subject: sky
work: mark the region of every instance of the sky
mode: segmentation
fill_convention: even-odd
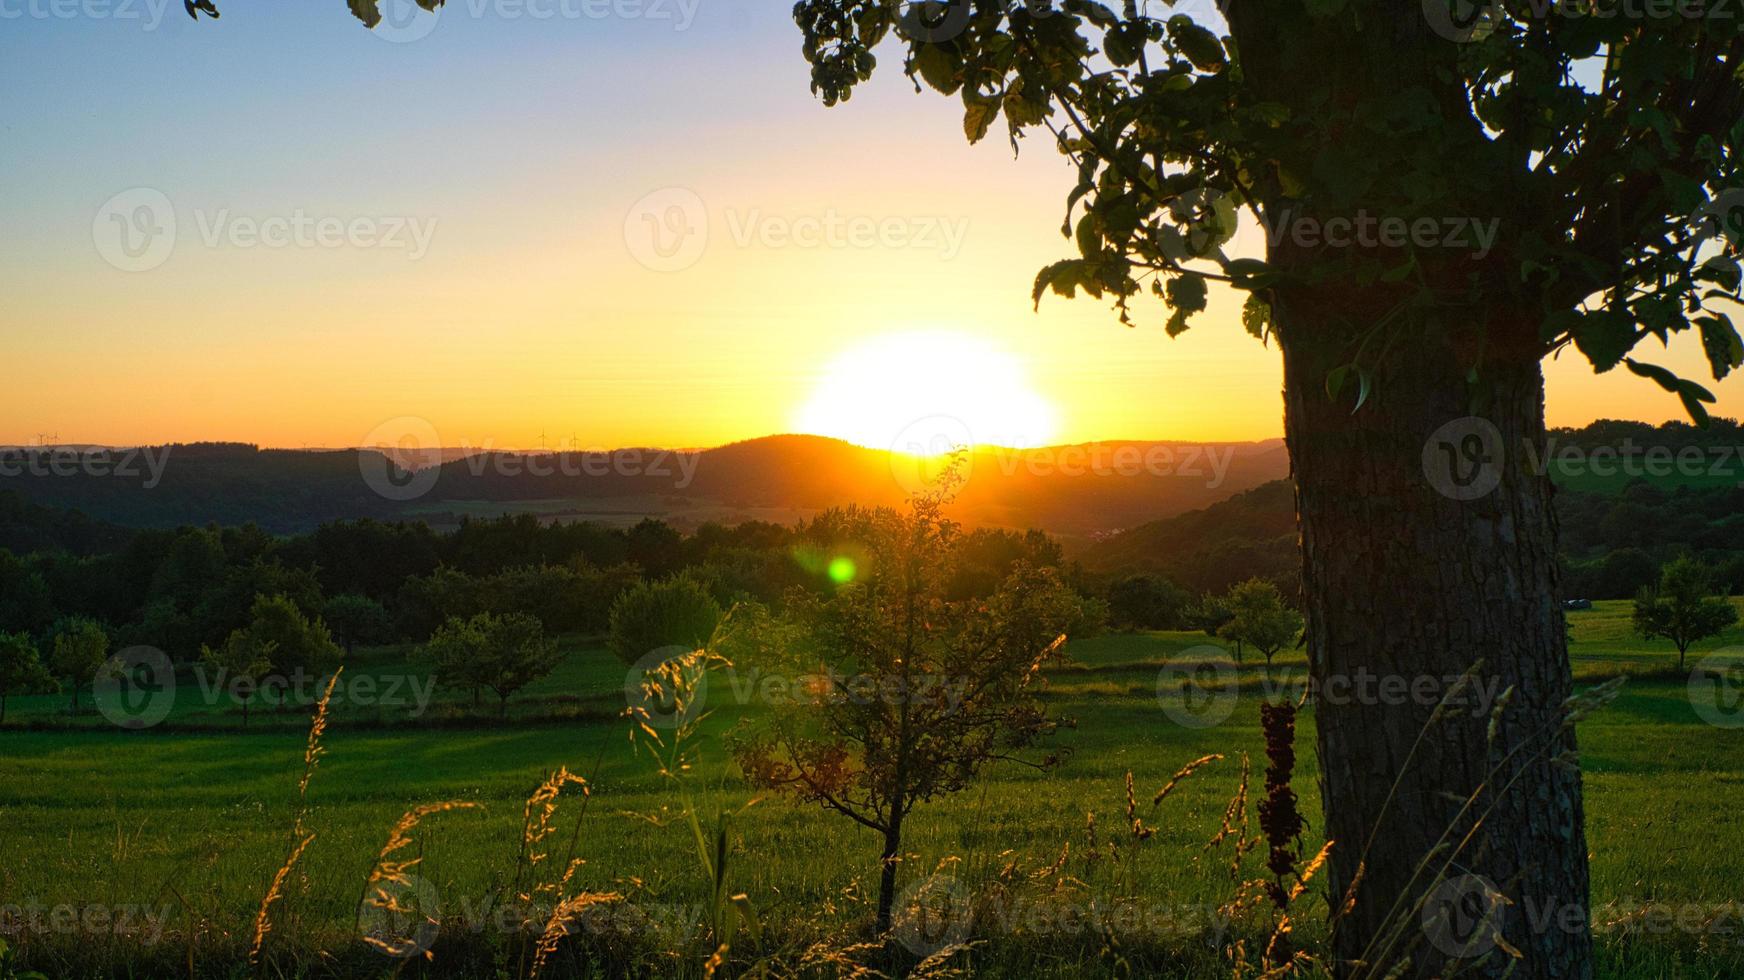
[[[413,423],[448,446],[704,446],[799,430],[893,445],[913,421],[948,414],[982,442],[1045,443],[1114,439],[1248,440],[1281,436],[1280,358],[1240,329],[1237,298],[1220,294],[1185,336],[1167,339],[1156,307],[1129,330],[1098,300],[1029,302],[1035,271],[1072,251],[1059,232],[1072,175],[1048,141],[965,143],[959,101],[915,92],[891,47],[875,80],[835,109],[814,100],[788,4],[766,0],[452,0],[439,16],[410,16],[410,0],[385,0],[386,27],[365,31],[338,0],[226,0],[221,21],[194,22],[168,0],[0,0],[0,342],[8,372],[0,391],[0,443],[147,443],[222,439],[285,447],[378,445]],[[1577,426],[1598,417],[1680,418],[1676,400],[1623,371],[1596,378],[1577,355],[1548,363],[1550,423]],[[1705,379],[1694,338],[1646,358]],[[1715,386],[1719,414],[1744,414],[1737,378]],[[1247,229],[1237,245],[1257,253],[1259,230]]]

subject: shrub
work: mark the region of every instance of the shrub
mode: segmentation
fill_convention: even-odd
[[[608,647],[626,664],[633,664],[647,654],[662,647],[676,646],[694,649],[703,646],[713,635],[723,611],[704,585],[691,576],[682,574],[657,582],[643,582],[626,591],[612,606]]]

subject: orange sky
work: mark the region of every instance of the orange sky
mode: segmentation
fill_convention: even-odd
[[[874,443],[891,419],[926,417],[983,391],[988,427],[1043,404],[1052,442],[1105,438],[1260,439],[1281,434],[1279,358],[1240,330],[1233,297],[1221,295],[1183,338],[1166,339],[1155,308],[1142,329],[1124,330],[1102,302],[1049,299],[1033,313],[1028,293],[1036,269],[1070,252],[1058,231],[1070,176],[1051,147],[1033,140],[1017,160],[1001,139],[965,146],[957,102],[920,95],[893,69],[848,104],[828,111],[812,98],[785,5],[705,5],[682,35],[644,24],[533,25],[452,20],[418,43],[383,44],[333,10],[236,12],[203,32],[175,19],[144,35],[101,24],[27,22],[1,42],[0,79],[15,96],[0,107],[0,168],[10,183],[0,202],[0,334],[9,371],[0,392],[0,442],[233,440],[288,447],[357,445],[388,418],[425,418],[445,443],[524,447],[548,444],[705,446],[838,420],[834,433]],[[1595,379],[1577,356],[1549,366],[1551,423],[1579,425],[1596,417],[1680,418],[1676,400],[1623,371]],[[947,350],[992,352],[1021,382],[986,385],[973,362],[939,365],[936,349],[913,346],[915,382],[899,392],[855,393],[839,364],[866,343],[903,364],[878,337],[921,334],[954,337]],[[113,196],[134,187],[161,190],[176,218],[175,250],[146,272],[115,268]],[[342,226],[363,219],[407,219],[429,235],[423,244],[356,239],[265,247],[247,233],[298,216]],[[677,207],[709,225],[676,272],[650,243]],[[1694,338],[1655,362],[1706,377]],[[1737,380],[1718,385],[1719,414],[1744,414]],[[232,79],[188,100],[184,78]]]

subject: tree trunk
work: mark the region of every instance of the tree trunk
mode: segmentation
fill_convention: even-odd
[[[5,720],[6,710],[6,694],[0,691],[0,724],[3,724]]]
[[[885,834],[881,863],[880,889],[876,923],[876,931],[880,936],[888,934],[892,926],[895,889],[901,842],[901,815],[894,812]]]
[[[1378,366],[1373,389],[1355,412],[1350,387],[1336,401],[1326,394],[1327,374],[1349,355],[1323,338],[1334,334],[1324,302],[1318,310],[1283,305],[1273,311],[1285,365],[1286,434],[1297,488],[1310,659],[1327,839],[1334,840],[1330,884],[1335,906],[1356,881],[1355,910],[1335,922],[1333,947],[1343,975],[1378,976],[1409,956],[1408,977],[1442,976],[1463,950],[1491,955],[1460,975],[1582,979],[1592,976],[1586,850],[1579,769],[1551,761],[1575,749],[1574,733],[1561,724],[1571,687],[1560,598],[1551,484],[1532,467],[1544,447],[1542,374],[1535,356],[1489,357],[1472,381],[1453,340],[1421,323],[1409,325],[1408,350]],[[1481,660],[1475,688],[1439,721],[1430,718],[1452,681]],[[1492,705],[1512,690],[1491,742]],[[1464,900],[1466,909],[1449,924],[1442,916],[1446,902]],[[1493,888],[1513,904],[1488,901],[1483,889]],[[1516,963],[1495,936],[1524,954]]]

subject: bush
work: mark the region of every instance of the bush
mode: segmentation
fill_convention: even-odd
[[[691,650],[700,647],[710,639],[722,615],[722,610],[704,585],[691,576],[682,574],[658,582],[637,584],[618,598],[611,610],[608,646],[625,664],[633,664],[652,651],[667,646],[680,646]]]

